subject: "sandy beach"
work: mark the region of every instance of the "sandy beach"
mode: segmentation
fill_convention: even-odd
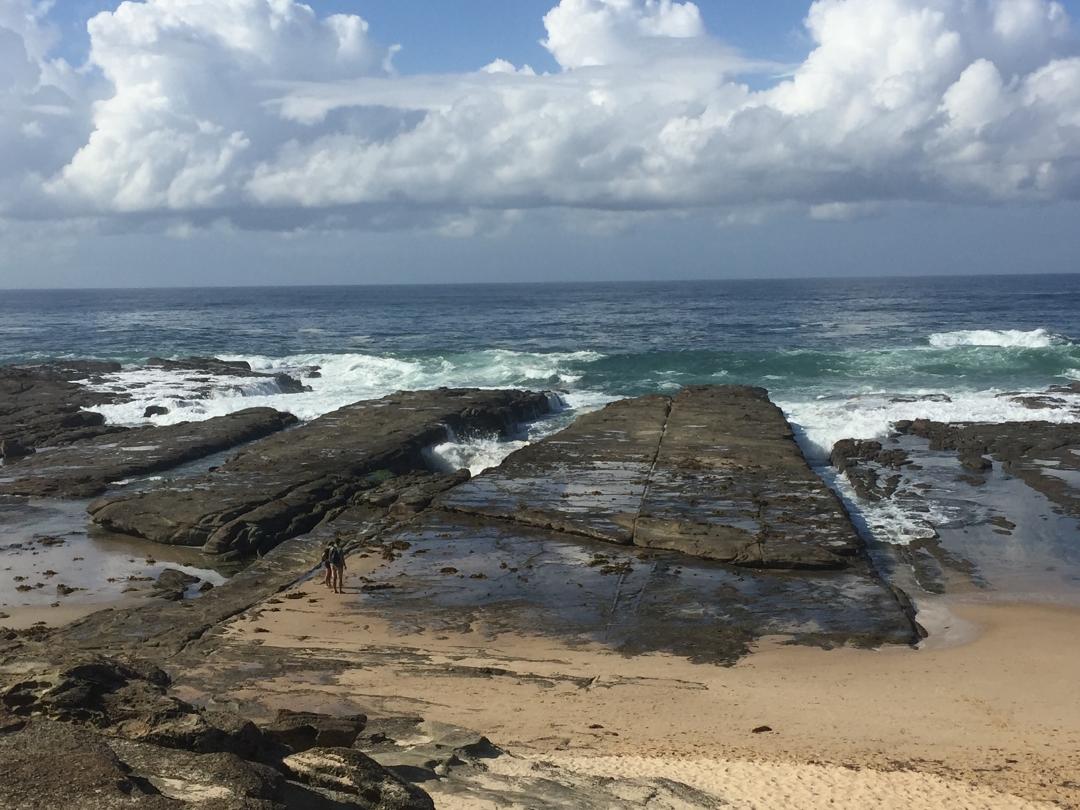
[[[573,646],[542,636],[486,635],[482,626],[464,634],[396,634],[353,593],[333,595],[311,581],[299,587],[307,599],[288,599],[233,622],[227,631],[231,645],[289,648],[292,655],[325,654],[350,662],[335,679],[313,669],[307,681],[302,667],[277,681],[259,681],[258,694],[242,689],[228,696],[272,708],[288,706],[315,710],[354,701],[388,712],[421,713],[428,719],[478,729],[517,757],[496,759],[492,768],[524,768],[540,760],[580,773],[611,777],[675,779],[740,808],[812,807],[1009,808],[1080,806],[1080,654],[1074,644],[1080,610],[1047,605],[965,602],[937,603],[933,641],[916,648],[814,650],[767,640],[733,667],[699,664],[665,654],[624,657],[596,645]],[[482,807],[440,794],[432,788],[439,807]]]

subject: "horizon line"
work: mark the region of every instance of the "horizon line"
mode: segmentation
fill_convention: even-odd
[[[51,287],[0,287],[0,292],[82,292],[184,290],[305,289],[363,287],[382,288],[407,287],[551,286],[557,285],[574,286],[617,284],[673,284],[747,282],[832,281],[841,280],[893,280],[917,278],[932,279],[994,277],[999,278],[1026,278],[1072,276],[1080,275],[1080,270],[1075,271],[1018,273],[1014,272],[950,273],[925,273],[870,275],[825,275],[753,277],[747,276],[735,276],[722,278],[699,277],[663,279],[532,280],[460,281],[346,282],[314,284],[306,283],[151,285],[147,286]]]

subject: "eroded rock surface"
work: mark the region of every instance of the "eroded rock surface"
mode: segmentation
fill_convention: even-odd
[[[393,532],[379,535],[371,550],[388,560],[363,586],[363,606],[405,635],[414,632],[473,632],[484,635],[544,633],[572,643],[598,642],[629,655],[663,651],[704,662],[732,663],[747,652],[753,640],[765,635],[787,635],[802,643],[829,645],[848,643],[869,646],[916,641],[916,632],[905,606],[891,588],[874,575],[865,561],[856,561],[848,569],[794,572],[742,569],[681,553],[618,545],[506,521],[431,510]]]
[[[120,364],[81,361],[41,366],[0,366],[0,458],[8,460],[25,456],[38,447],[61,445],[82,439],[123,430],[115,426],[106,426],[104,416],[84,410],[119,400],[117,395],[92,392],[75,381],[120,370]]]
[[[66,446],[42,451],[0,471],[0,493],[26,496],[79,498],[99,495],[115,482],[168,469],[269,435],[296,423],[294,416],[268,408],[252,408],[198,422],[187,422],[161,427],[134,428],[78,441]]]
[[[618,402],[580,419],[560,434],[516,452],[498,468],[488,471],[447,494],[439,504],[453,512],[501,518],[626,545],[672,550],[742,566],[769,568],[844,568],[862,545],[839,500],[809,468],[783,415],[762,389],[734,386],[690,387],[673,398],[653,396]]]
[[[899,432],[927,439],[931,450],[953,450],[969,471],[980,473],[990,468],[989,456],[1002,465],[1004,471],[1021,479],[1030,487],[1043,494],[1069,514],[1080,518],[1080,424],[1060,424],[1044,422],[1017,422],[998,424],[949,424],[920,419],[896,424]]]
[[[1080,425],[1037,422],[993,424],[945,424],[922,419],[898,422],[896,434],[880,442],[844,440],[833,446],[832,463],[850,484],[871,534],[883,541],[876,544],[875,557],[895,581],[931,593],[959,593],[1003,586],[1015,592],[1036,592],[1045,596],[1070,589],[1080,571]]]
[[[362,752],[351,748],[314,748],[286,757],[282,763],[297,780],[313,786],[353,795],[377,810],[434,810],[434,805],[430,797],[418,788],[397,777]]]
[[[370,487],[370,475],[425,470],[424,450],[448,437],[448,429],[462,436],[472,432],[505,432],[517,423],[544,414],[550,407],[546,396],[526,391],[441,390],[404,393],[351,405],[317,419],[283,435],[269,437],[254,444],[213,472],[179,486],[167,486],[137,494],[106,497],[90,505],[92,520],[110,530],[169,544],[200,546],[209,554],[242,554],[266,550],[289,537],[308,531],[334,510],[343,508],[352,496]]]

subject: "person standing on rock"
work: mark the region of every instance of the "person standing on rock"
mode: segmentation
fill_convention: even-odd
[[[329,560],[331,568],[331,580],[333,589],[335,593],[343,593],[344,581],[344,573],[346,568],[345,557],[345,552],[336,540],[330,545]]]

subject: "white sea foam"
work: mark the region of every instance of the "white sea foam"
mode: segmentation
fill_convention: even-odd
[[[795,429],[805,453],[815,462],[827,459],[834,444],[844,438],[867,439],[881,438],[888,435],[897,421],[924,418],[944,422],[1005,422],[1037,419],[1059,423],[1076,422],[1080,417],[1080,394],[1055,394],[1065,402],[1062,406],[1033,411],[1014,399],[1013,395],[994,390],[981,391],[949,393],[949,402],[926,399],[907,401],[918,397],[941,396],[939,392],[923,391],[905,392],[903,401],[894,401],[898,395],[890,393],[869,393],[847,396],[825,396],[810,400],[778,400],[778,405],[782,408]]]
[[[132,401],[97,408],[111,424],[145,424],[144,410],[152,404],[168,408],[170,413],[153,418],[153,423],[162,425],[221,416],[244,408],[267,406],[292,413],[302,420],[312,419],[358,400],[375,398],[400,390],[437,388],[441,386],[492,388],[523,387],[537,389],[571,384],[582,376],[574,367],[604,358],[596,352],[540,353],[491,350],[421,359],[405,359],[361,353],[296,355],[279,358],[260,356],[222,356],[227,360],[245,360],[255,372],[292,374],[313,390],[304,393],[284,394],[273,377],[249,377],[138,367],[103,376],[101,382],[85,383],[96,390],[127,393]],[[598,398],[608,402],[611,398],[586,394],[570,407],[590,407]],[[306,376],[314,369],[319,369],[319,377]]]
[[[936,504],[922,500],[922,504],[928,511],[911,511],[891,498],[872,503],[859,498],[845,476],[837,474],[832,467],[821,469],[823,478],[837,493],[845,503],[856,525],[879,541],[900,545],[905,545],[916,539],[931,539],[937,535],[936,527],[948,521],[950,516],[936,508]]]
[[[963,330],[931,334],[928,339],[930,347],[942,349],[961,347],[1045,348],[1066,343],[1066,339],[1041,328],[1029,331],[1013,330]]]
[[[1032,411],[1014,399],[1017,394],[988,391],[952,392],[945,402],[937,392],[907,392],[903,395],[872,393],[843,397],[820,397],[811,401],[783,401],[779,403],[792,424],[804,452],[826,480],[847,503],[854,520],[867,532],[883,543],[906,544],[916,539],[935,537],[937,527],[950,524],[959,518],[949,512],[949,505],[922,498],[919,503],[930,511],[917,511],[906,507],[901,499],[888,499],[872,504],[855,496],[846,478],[825,464],[834,444],[841,439],[884,439],[897,421],[924,418],[942,422],[991,422],[1027,421],[1034,418],[1057,423],[1080,421],[1080,394],[1056,394],[1063,402],[1062,406]],[[901,489],[911,485],[905,476]]]
[[[495,434],[461,441],[455,439],[432,448],[428,455],[429,461],[434,468],[444,472],[451,472],[461,469],[468,469],[472,475],[477,475],[487,469],[498,466],[511,453],[526,446],[531,441],[527,440],[506,441]]]

